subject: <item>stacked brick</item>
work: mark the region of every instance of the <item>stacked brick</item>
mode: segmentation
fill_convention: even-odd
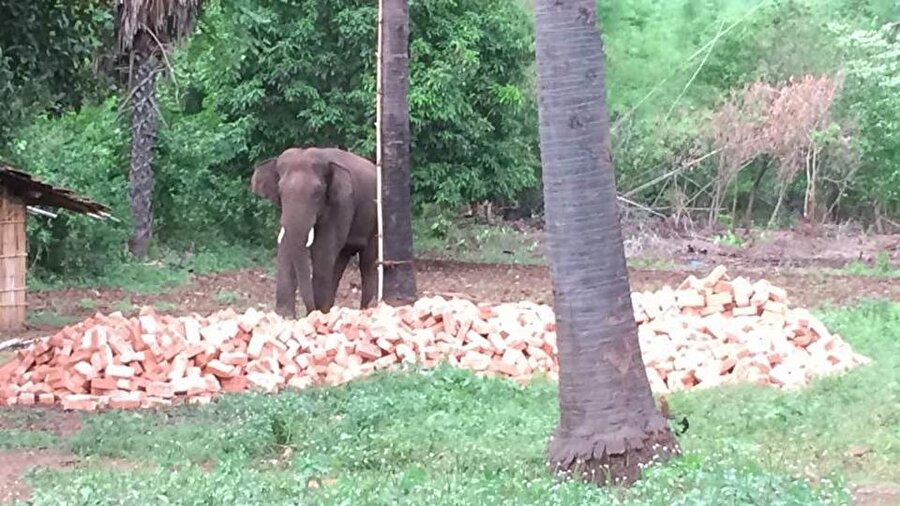
[[[0,405],[60,405],[65,409],[78,410],[151,408],[185,402],[205,404],[224,392],[255,390],[272,393],[288,387],[301,389],[316,385],[338,385],[380,370],[391,370],[406,363],[432,367],[443,361],[485,375],[507,377],[525,384],[535,373],[555,377],[558,365],[554,311],[549,306],[523,302],[495,306],[433,297],[399,308],[383,306],[363,311],[341,308],[292,321],[251,309],[240,315],[229,309],[206,317],[198,315],[171,317],[146,308],[130,319],[119,313],[97,315],[19,351],[11,361],[0,367]],[[632,294],[643,357],[651,387],[657,393],[738,382],[750,382],[786,387],[804,386],[814,377],[840,372],[868,362],[837,335],[831,333],[805,309],[789,309],[786,292],[763,280],[752,283],[742,278],[729,279],[724,268],[717,268],[705,279],[688,278],[679,288]]]

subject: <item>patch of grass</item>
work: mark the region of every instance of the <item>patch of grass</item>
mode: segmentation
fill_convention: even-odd
[[[875,259],[874,265],[870,267],[863,262],[858,260],[851,262],[845,269],[847,273],[859,276],[892,277],[900,277],[900,269],[895,268],[891,262],[890,255],[886,252],[880,252]]]
[[[114,311],[118,311],[124,314],[122,315],[127,315],[134,311],[135,307],[131,299],[124,299],[114,304],[113,309]]]
[[[174,303],[166,301],[157,301],[151,305],[158,311],[164,313],[172,312],[178,308],[178,305]]]
[[[236,245],[208,245],[190,255],[170,250],[147,262],[128,262],[112,264],[101,276],[89,278],[59,277],[37,278],[29,282],[29,290],[42,291],[63,288],[114,288],[123,289],[136,294],[157,294],[173,287],[186,283],[191,275],[198,275],[257,266],[270,261],[272,253],[261,248]]]
[[[545,263],[539,234],[535,232],[523,232],[505,224],[491,225],[473,220],[450,218],[444,213],[426,214],[414,220],[414,243],[416,255],[425,258],[448,259],[467,262],[541,265]]]
[[[74,323],[80,319],[77,316],[60,314],[52,311],[32,311],[27,314],[26,318],[28,325],[55,327],[62,327]]]
[[[17,429],[0,429],[0,449],[4,450],[30,448],[46,448],[55,447],[60,444],[60,439],[54,434],[44,431],[28,431]]]
[[[84,310],[95,310],[97,306],[96,300],[88,298],[83,298],[78,303],[79,307]]]
[[[677,268],[677,265],[669,259],[665,259],[650,257],[634,257],[627,260],[628,267],[634,269],[659,270],[668,270]]]
[[[876,358],[874,363],[841,376],[819,380],[808,389],[795,393],[750,386],[678,393],[669,397],[675,415],[688,417],[691,427],[680,439],[686,454],[667,465],[652,467],[642,481],[628,491],[557,482],[545,471],[546,442],[558,418],[555,384],[538,380],[525,389],[505,380],[478,378],[469,372],[447,368],[377,376],[337,388],[317,388],[271,396],[253,393],[225,396],[209,407],[183,407],[164,412],[111,412],[84,416],[83,429],[68,441],[69,448],[80,456],[109,456],[146,464],[139,469],[86,469],[43,471],[31,477],[37,488],[33,504],[57,504],[78,490],[77,504],[158,503],[162,501],[195,504],[686,504],[850,504],[843,481],[900,481],[900,341],[895,337],[900,326],[900,304],[869,302],[849,310],[826,309],[822,315],[829,326],[847,338],[858,352]],[[860,456],[847,453],[853,447],[869,449]]]
[[[713,244],[720,245],[720,244],[730,246],[736,247],[740,247],[743,245],[743,241],[741,238],[731,231],[729,231],[722,234],[715,235],[712,239]]]
[[[217,302],[224,305],[234,305],[241,301],[243,298],[241,294],[232,290],[227,290],[223,289],[223,290],[218,291],[214,297]]]

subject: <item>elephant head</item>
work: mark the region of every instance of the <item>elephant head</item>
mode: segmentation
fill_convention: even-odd
[[[345,167],[328,150],[289,148],[277,157],[266,160],[255,166],[251,181],[252,192],[273,202],[280,210],[280,229],[278,235],[278,268],[276,292],[276,312],[285,317],[295,318],[295,293],[298,286],[308,313],[318,308],[330,307],[334,298],[334,265],[349,229],[353,213],[352,206],[353,196],[352,181]]]

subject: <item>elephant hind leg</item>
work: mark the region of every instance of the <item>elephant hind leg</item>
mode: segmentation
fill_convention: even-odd
[[[359,252],[359,266],[361,278],[361,295],[360,308],[365,309],[375,302],[378,281],[377,276],[378,246],[377,240],[374,236],[369,241],[365,248]]]

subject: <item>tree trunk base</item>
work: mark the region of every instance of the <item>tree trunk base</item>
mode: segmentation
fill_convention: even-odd
[[[626,428],[612,433],[602,434],[590,427],[564,434],[559,427],[554,434],[549,446],[549,465],[551,472],[569,479],[576,479],[602,486],[611,484],[625,486],[631,485],[640,478],[642,471],[651,464],[666,462],[672,457],[681,453],[680,447],[665,418],[660,415],[644,432]]]

